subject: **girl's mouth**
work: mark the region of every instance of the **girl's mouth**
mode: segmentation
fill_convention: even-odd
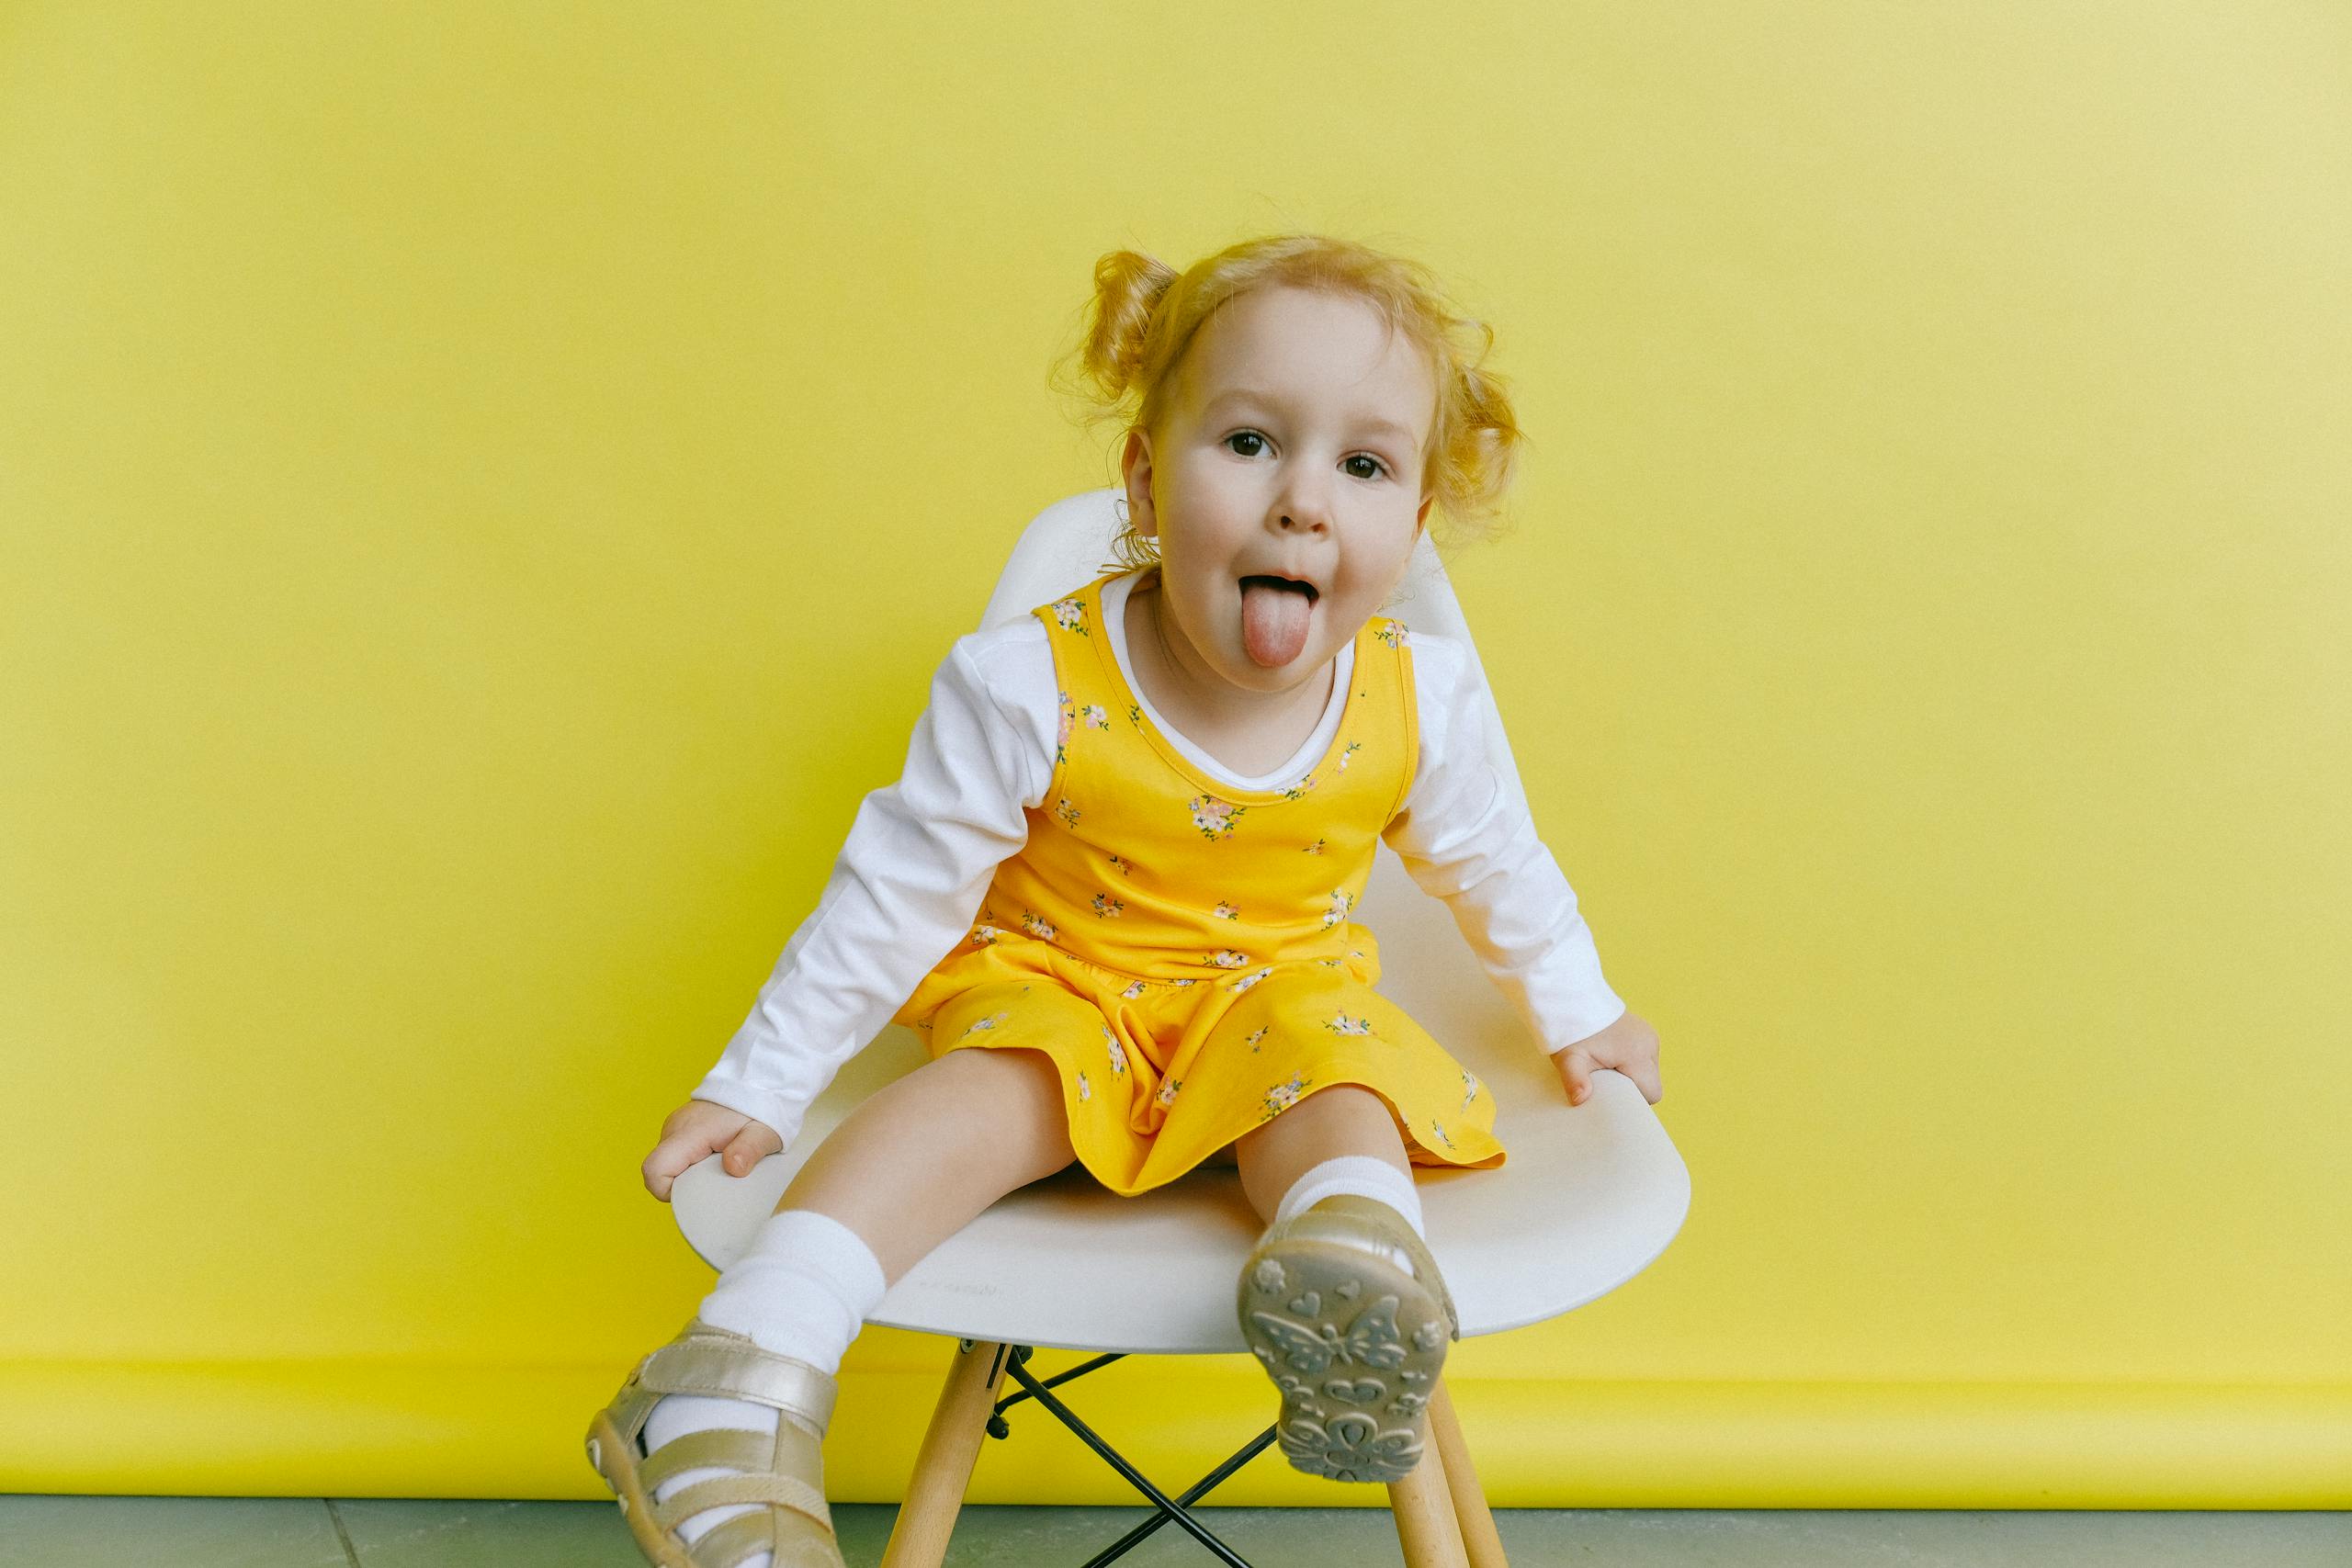
[[[1245,591],[1251,583],[1263,583],[1281,589],[1302,592],[1311,604],[1320,594],[1312,582],[1273,575],[1252,575],[1241,578],[1240,582]]]
[[[1313,606],[1318,595],[1313,584],[1277,576],[1252,575],[1240,578],[1242,630],[1244,645],[1250,658],[1262,667],[1277,668],[1294,661],[1303,650],[1308,636]]]

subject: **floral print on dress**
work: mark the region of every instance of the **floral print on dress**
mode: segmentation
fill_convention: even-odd
[[[1465,1068],[1461,1071],[1464,1087],[1464,1094],[1462,1104],[1464,1110],[1469,1109],[1476,1098],[1479,1086],[1479,1081],[1474,1073]]]
[[[1214,840],[1229,837],[1235,825],[1247,810],[1246,807],[1221,800],[1207,795],[1197,795],[1186,804],[1193,823],[1207,838]]]
[[[1295,1074],[1288,1081],[1271,1087],[1263,1095],[1261,1122],[1267,1121],[1296,1103],[1308,1081],[1306,1076]]]
[[[1032,816],[1038,852],[1008,874],[967,929],[957,979],[1031,978],[1041,994],[1063,977],[1099,1001],[1100,1046],[1063,1053],[1069,1106],[1102,1152],[1130,1143],[1142,1154],[1189,1084],[1159,1066],[1159,1028],[1200,1019],[1195,1002],[1228,1009],[1277,976],[1300,976],[1325,964],[1313,999],[1277,989],[1254,1001],[1251,1022],[1222,1048],[1262,1056],[1266,1077],[1211,1077],[1188,1118],[1231,1117],[1236,1127],[1274,1119],[1329,1079],[1303,1046],[1320,1032],[1340,1042],[1328,1050],[1373,1070],[1360,1075],[1405,1097],[1408,1140],[1424,1161],[1456,1145],[1483,1152],[1494,1089],[1460,1064],[1397,1049],[1364,989],[1339,983],[1373,971],[1371,934],[1353,919],[1374,831],[1403,749],[1371,720],[1408,716],[1402,655],[1359,660],[1363,671],[1344,696],[1400,700],[1356,704],[1335,745],[1285,788],[1236,793],[1170,755],[1138,692],[1108,658],[1091,658],[1071,640],[1102,617],[1091,588],[1039,612],[1065,666],[1060,681],[1040,676],[1059,705],[1049,753],[1062,771]],[[995,990],[1000,1017],[956,1010],[962,1047],[1032,1043],[1028,1023],[1004,1034],[1027,1001]],[[1369,629],[1401,650],[1404,627],[1375,618]],[[1279,848],[1321,858],[1314,867],[1253,852]],[[1442,1120],[1449,1113],[1471,1132],[1466,1141]],[[1100,965],[1054,964],[1062,954]],[[924,1036],[934,1054],[951,1043]]]
[[[1375,630],[1375,634],[1385,644],[1392,649],[1397,648],[1408,639],[1409,630],[1403,623],[1391,619],[1385,619]]]

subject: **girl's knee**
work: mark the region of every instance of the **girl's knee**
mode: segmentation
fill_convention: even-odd
[[[1303,1142],[1326,1150],[1385,1154],[1404,1149],[1405,1144],[1396,1115],[1384,1097],[1365,1085],[1341,1081],[1312,1089],[1298,1100],[1237,1139],[1237,1153],[1242,1156],[1256,1154],[1267,1145],[1294,1145]]]
[[[1037,1168],[1040,1175],[1058,1170],[1076,1157],[1069,1135],[1059,1066],[1047,1052],[1032,1046],[963,1047],[940,1058],[933,1066],[955,1065],[956,1081],[953,1087],[962,1115],[957,1119],[992,1149],[1011,1148],[1023,1168]]]
[[[1057,1106],[1059,1092],[1059,1070],[1052,1056],[1043,1048],[1008,1045],[975,1046],[957,1047],[930,1065],[956,1072],[976,1092],[1001,1093],[1013,1099],[1042,1100],[1050,1088]]]
[[[1385,1100],[1376,1092],[1364,1085],[1351,1082],[1340,1082],[1310,1088],[1299,1100],[1258,1130],[1272,1126],[1285,1117],[1298,1117],[1300,1122],[1340,1120],[1387,1123],[1393,1121]]]

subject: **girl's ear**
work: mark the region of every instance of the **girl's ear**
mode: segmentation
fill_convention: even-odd
[[[1138,429],[1129,431],[1123,455],[1122,463],[1130,522],[1137,535],[1148,537],[1157,536],[1157,519],[1152,508],[1152,464],[1148,433]]]

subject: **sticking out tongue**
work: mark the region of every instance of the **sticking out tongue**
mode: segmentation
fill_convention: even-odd
[[[1244,640],[1250,656],[1263,667],[1285,665],[1299,656],[1307,638],[1312,602],[1304,589],[1280,586],[1271,579],[1253,577],[1242,581],[1242,615]]]

